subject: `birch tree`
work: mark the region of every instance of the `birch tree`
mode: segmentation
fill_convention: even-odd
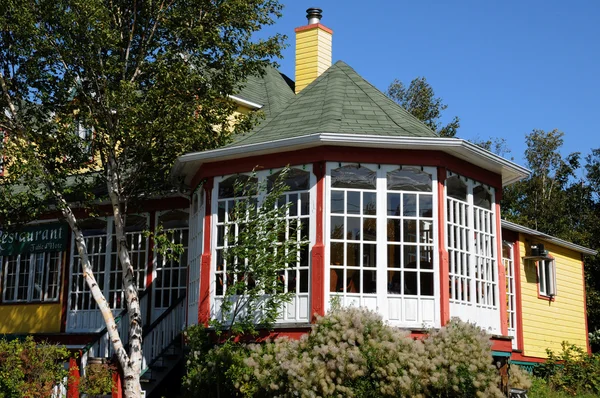
[[[250,75],[262,73],[273,57],[279,57],[284,37],[277,35],[261,40],[255,40],[256,32],[279,17],[282,6],[274,0],[0,0],[0,128],[5,136],[3,147],[3,176],[0,185],[0,225],[5,227],[30,220],[45,212],[54,212],[66,220],[71,227],[86,282],[102,314],[124,375],[124,388],[126,397],[139,397],[142,350],[142,320],[135,276],[125,237],[126,213],[142,198],[155,197],[173,189],[167,182],[169,170],[177,156],[191,150],[204,150],[225,144],[233,134],[248,130],[255,123],[252,115],[232,117],[235,106],[228,98]],[[123,345],[106,299],[96,281],[77,215],[99,213],[103,208],[114,217],[118,259],[122,269],[123,289],[129,316],[129,349]]]

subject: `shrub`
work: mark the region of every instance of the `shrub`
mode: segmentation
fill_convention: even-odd
[[[423,341],[411,339],[406,332],[388,325],[375,313],[361,308],[334,309],[326,316],[318,319],[311,331],[299,340],[281,338],[259,344],[245,345],[229,341],[220,347],[210,343],[205,334],[196,328],[187,331],[192,351],[189,357],[186,384],[192,396],[291,397],[355,397],[359,398],[382,397],[503,397],[497,386],[499,380],[496,369],[492,364],[489,336],[473,325],[454,320],[444,329],[432,332]]]
[[[583,393],[589,393],[600,394],[600,355],[590,355],[578,346],[563,342],[561,345],[562,351],[557,354],[547,349],[548,359],[545,363],[537,365],[534,369],[534,375],[545,379],[551,388],[558,391],[563,391],[572,395]]]
[[[493,363],[489,336],[477,326],[454,319],[447,326],[437,330],[433,330],[427,338],[423,341],[427,357],[427,363],[424,384],[427,396],[444,397],[504,397],[498,387],[499,379],[498,372]]]
[[[79,387],[80,393],[84,393],[91,397],[104,395],[112,393],[113,385],[113,374],[117,369],[112,365],[101,363],[92,363],[86,367],[84,376],[81,380]]]
[[[68,373],[62,364],[70,357],[66,347],[44,343],[35,344],[32,337],[28,337],[23,341],[17,340],[7,341],[0,338],[0,398],[6,398],[19,397],[42,398],[51,397],[53,388],[67,377]]]
[[[509,384],[510,388],[515,388],[529,390],[532,385],[532,379],[529,374],[525,371],[518,365],[513,365],[510,367]]]

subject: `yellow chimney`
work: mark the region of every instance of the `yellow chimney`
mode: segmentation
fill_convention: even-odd
[[[307,11],[308,25],[295,28],[296,38],[296,54],[295,77],[295,92],[298,93],[313,81],[332,65],[332,37],[333,31],[320,23],[322,9],[316,8],[309,8]]]

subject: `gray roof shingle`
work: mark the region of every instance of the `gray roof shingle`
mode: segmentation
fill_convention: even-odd
[[[269,93],[265,93],[269,99],[270,111],[263,122],[247,134],[236,137],[229,147],[259,143],[282,139],[291,138],[322,132],[349,134],[360,134],[411,137],[437,137],[437,134],[412,115],[390,99],[360,76],[350,67],[342,61],[338,61],[291,100],[285,94],[280,98]],[[280,106],[279,113],[272,112]],[[280,89],[274,93],[281,93]]]

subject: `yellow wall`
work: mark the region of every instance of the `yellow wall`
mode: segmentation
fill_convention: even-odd
[[[27,304],[5,305],[0,305],[0,334],[48,333],[55,333],[60,332],[61,310],[62,306],[60,302],[51,304]]]
[[[296,53],[295,82],[296,94],[304,88],[331,66],[332,60],[332,34],[319,27],[316,27],[311,29],[303,30],[296,32]]]
[[[538,298],[537,273],[535,262],[521,259],[520,273],[521,285],[524,355],[538,357],[546,357],[546,348],[557,352],[561,350],[561,341],[567,341],[587,351],[586,338],[586,321],[583,280],[583,271],[580,253],[542,241],[549,253],[555,259],[557,296],[553,302]],[[521,257],[525,256],[527,246],[534,242],[539,243],[539,239],[531,239],[527,235],[519,234]]]

